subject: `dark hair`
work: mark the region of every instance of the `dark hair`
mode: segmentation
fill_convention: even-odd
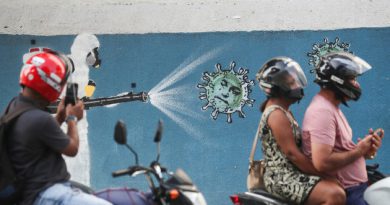
[[[260,111],[263,112],[264,112],[266,105],[269,99],[269,97],[266,97],[268,98],[264,101],[263,102],[260,107]]]
[[[272,90],[272,95],[268,96],[266,96],[266,100],[264,101],[263,102],[260,107],[260,111],[263,112],[264,112],[265,108],[267,103],[270,98],[277,98],[282,97],[286,95],[285,92],[278,87],[274,87],[272,88],[273,92]]]

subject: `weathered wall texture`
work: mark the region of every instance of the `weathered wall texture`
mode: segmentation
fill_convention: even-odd
[[[0,4],[0,33],[13,34],[53,35],[72,34],[87,32],[97,34],[148,33],[205,32],[214,31],[251,31],[258,30],[262,31],[275,30],[329,30],[341,28],[376,27],[387,27],[390,23],[390,3],[386,0],[349,0],[345,1],[333,0],[324,1],[320,0],[246,0],[242,1],[222,0],[156,0],[152,1],[140,0],[86,0],[82,1],[76,0],[63,1],[55,0],[51,1],[39,0],[3,0]]]

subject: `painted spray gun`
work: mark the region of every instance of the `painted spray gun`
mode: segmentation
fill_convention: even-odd
[[[84,97],[79,100],[82,100],[84,104],[84,109],[88,110],[89,108],[93,107],[104,106],[121,103],[129,102],[134,101],[138,101],[147,102],[149,97],[147,92],[142,92],[136,93],[130,92],[129,92],[115,96],[98,98],[91,99],[91,98]],[[58,105],[61,101],[56,101],[55,103],[51,104],[47,107],[50,113],[56,113]]]

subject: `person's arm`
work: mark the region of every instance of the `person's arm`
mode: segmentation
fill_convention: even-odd
[[[333,146],[325,144],[317,143],[312,143],[312,156],[314,167],[319,171],[323,173],[327,173],[335,171],[349,164],[366,155],[366,154],[371,147],[371,141],[372,135],[368,135],[363,139],[359,142],[356,148],[352,150],[343,152],[336,152],[333,150]]]
[[[325,173],[333,172],[351,163],[360,158],[366,154],[371,145],[371,140],[372,136],[370,135],[366,137],[361,141],[357,145],[353,150],[347,151],[340,151],[336,152],[334,149],[336,141],[337,129],[337,121],[334,112],[330,109],[326,107],[322,107],[315,110],[310,110],[306,111],[304,122],[304,129],[310,134],[311,146],[312,159],[314,167],[320,172]]]
[[[69,156],[76,156],[78,152],[79,144],[79,138],[77,126],[77,121],[81,119],[82,119],[83,115],[84,106],[82,101],[78,101],[76,105],[72,106],[73,105],[68,104],[66,108],[66,122],[68,126],[67,134],[69,137],[70,141],[67,147],[60,152],[63,154]]]
[[[268,124],[270,127],[275,138],[276,142],[285,156],[303,172],[308,174],[315,175],[321,175],[315,168],[309,158],[306,157],[297,146],[294,139],[293,132],[290,121],[286,115],[282,110],[277,109],[271,113],[268,119]]]

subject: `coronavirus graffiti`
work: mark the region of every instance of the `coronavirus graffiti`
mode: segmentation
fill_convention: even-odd
[[[230,68],[225,70],[221,68],[223,67],[218,62],[215,66],[216,70],[217,71],[212,73],[204,72],[202,78],[206,83],[196,85],[198,88],[202,89],[199,96],[200,100],[207,100],[207,102],[202,108],[203,111],[210,107],[214,109],[212,110],[211,117],[216,121],[218,114],[222,113],[227,115],[227,122],[232,124],[232,114],[237,112],[240,118],[245,118],[245,115],[243,111],[243,107],[247,104],[252,107],[255,100],[249,98],[249,94],[251,93],[251,88],[254,84],[254,80],[249,80],[247,75],[249,72],[248,70],[240,67],[236,73],[235,68],[235,63],[234,61],[230,63]]]
[[[314,44],[312,48],[313,52],[308,52],[307,55],[309,58],[309,64],[315,67],[317,66],[320,60],[321,56],[323,56],[326,54],[333,52],[337,52],[341,51],[353,53],[349,51],[350,43],[340,42],[340,38],[336,37],[334,42],[329,42],[328,38],[324,38],[324,39],[323,43],[318,43]]]

